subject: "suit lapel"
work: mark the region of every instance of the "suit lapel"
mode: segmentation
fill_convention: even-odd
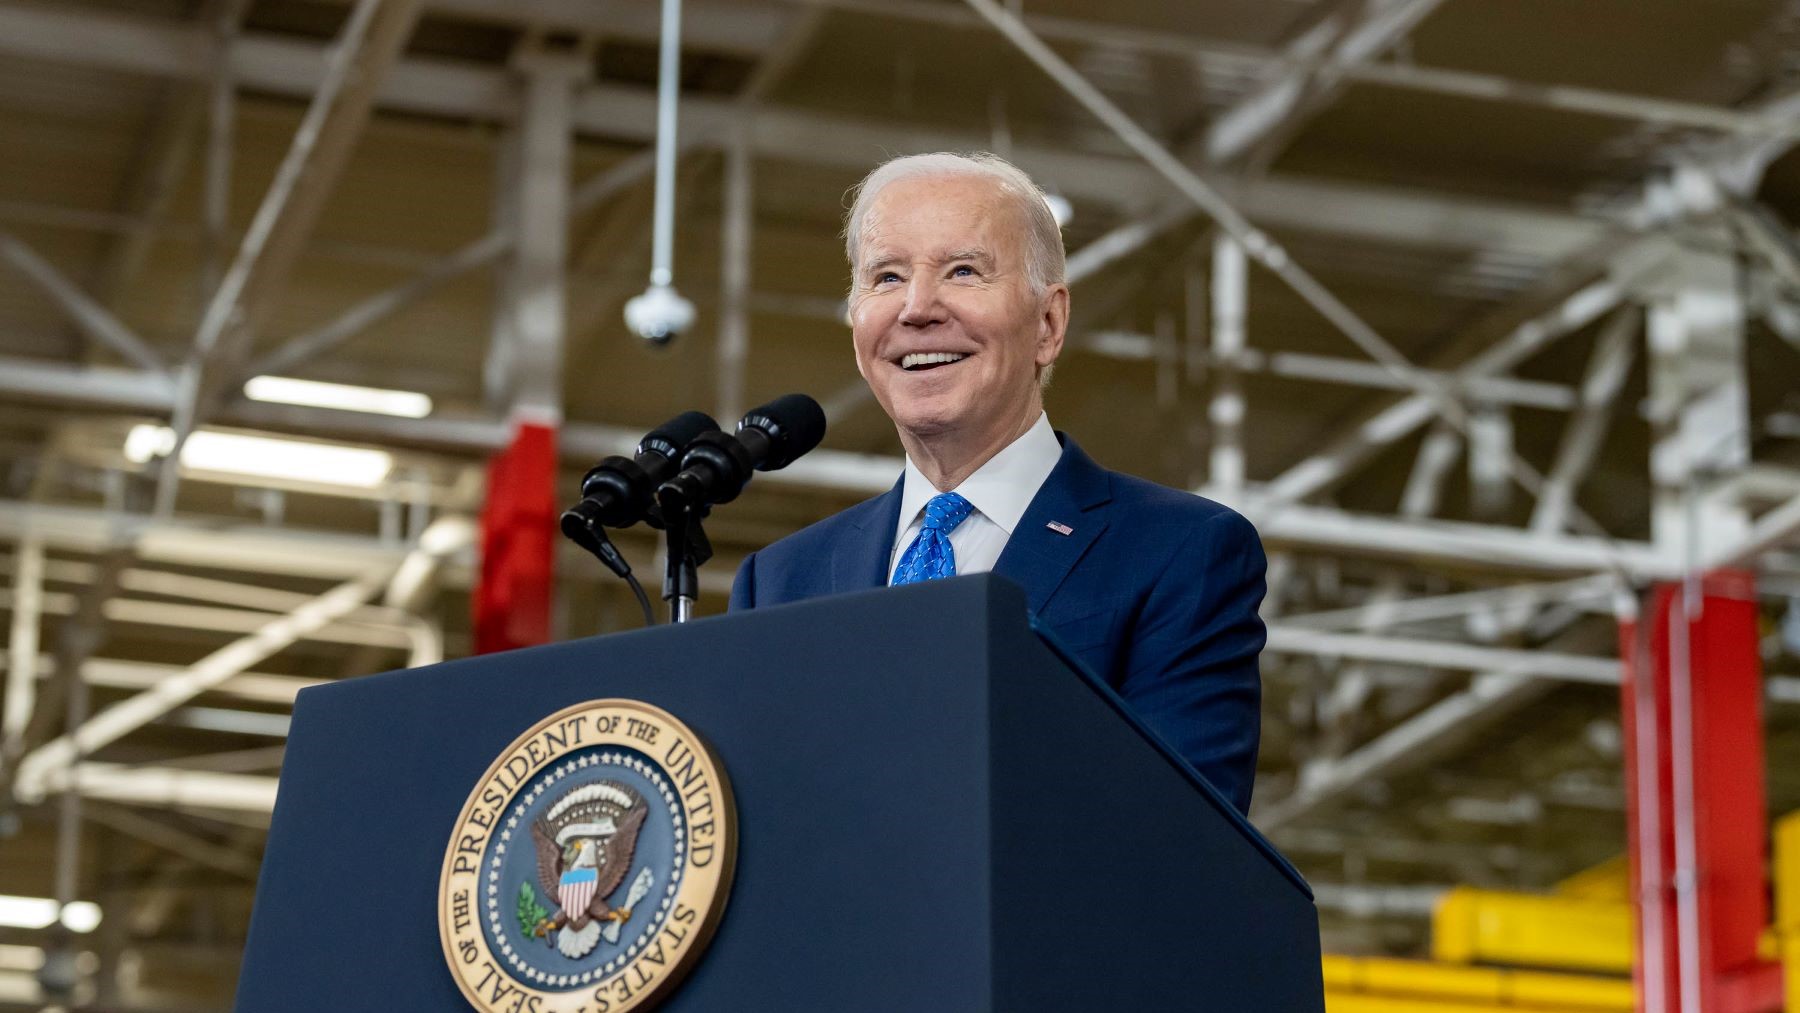
[[[1111,499],[1111,478],[1066,435],[1058,433],[1064,444],[1063,456],[1030,503],[997,562],[993,572],[1011,578],[1025,588],[1032,613],[1041,613],[1080,559],[1106,527],[1108,520],[1104,507]],[[1070,529],[1066,535],[1051,524]]]
[[[892,554],[904,480],[904,476],[890,491],[858,507],[850,518],[851,530],[846,537],[837,540],[831,563],[831,592],[838,593],[886,586],[888,579],[888,563]]]

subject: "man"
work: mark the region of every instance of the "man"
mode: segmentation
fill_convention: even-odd
[[[827,594],[991,570],[1021,584],[1037,617],[1240,810],[1248,811],[1259,733],[1260,684],[1256,661],[1266,636],[1256,611],[1264,593],[1265,560],[1255,531],[1244,518],[1219,504],[1098,467],[1069,437],[1053,432],[1043,410],[1042,387],[1063,346],[1070,311],[1061,234],[1042,193],[1024,173],[995,156],[939,153],[898,158],[878,167],[859,185],[846,225],[846,252],[853,273],[850,306],[856,364],[896,428],[907,456],[904,474],[892,490],[753,553],[740,567],[732,593],[733,609],[774,605]]]

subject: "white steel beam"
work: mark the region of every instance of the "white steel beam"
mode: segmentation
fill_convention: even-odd
[[[1280,377],[1392,391],[1406,391],[1412,388],[1386,369],[1367,360],[1292,352],[1263,352],[1250,347],[1237,355],[1240,370]],[[1565,384],[1500,375],[1471,376],[1456,371],[1420,370],[1475,401],[1556,411],[1569,411],[1578,405],[1578,391]],[[1154,336],[1128,331],[1105,330],[1074,337],[1066,347],[1069,351],[1131,361],[1151,361],[1158,353]],[[1214,360],[1217,355],[1205,355],[1200,361]]]
[[[1240,360],[1247,347],[1247,265],[1243,247],[1230,235],[1221,234],[1214,239],[1212,261],[1212,351],[1216,367],[1213,371],[1213,394],[1208,408],[1212,434],[1208,476],[1210,484],[1219,490],[1227,503],[1238,501],[1242,494],[1246,473],[1242,434],[1247,407],[1240,377]]]
[[[1539,534],[1554,534],[1564,529],[1579,481],[1585,475],[1603,441],[1610,417],[1634,358],[1639,317],[1635,309],[1619,309],[1602,328],[1588,362],[1580,387],[1580,405],[1568,422],[1552,466],[1546,478],[1530,520],[1530,529]]]
[[[1269,625],[1267,651],[1277,654],[1319,655],[1428,668],[1527,676],[1550,680],[1614,686],[1621,680],[1618,659],[1537,650],[1476,646],[1456,642],[1354,633],[1338,633],[1277,623]]]
[[[43,596],[45,553],[43,541],[37,538],[28,538],[20,543],[12,590],[11,617],[3,722],[0,726],[0,759],[9,762],[20,754],[25,733],[35,708],[36,694],[35,660],[38,654]]]
[[[505,365],[494,393],[512,421],[526,420],[553,426],[562,421],[562,365],[567,324],[565,290],[573,139],[571,120],[575,92],[588,70],[585,61],[572,55],[529,50],[516,55],[515,64],[523,79],[521,94],[523,113],[517,133],[518,174],[513,193],[501,197],[516,202],[507,217],[517,225],[517,239],[509,266],[510,324],[495,336],[510,343],[499,358]]]
[[[1371,240],[1472,248],[1501,248],[1556,261],[1599,235],[1604,223],[1561,211],[1394,188],[1276,176],[1228,189],[1253,218],[1272,226],[1348,235]],[[205,80],[213,38],[200,28],[165,20],[35,7],[0,1],[0,52],[125,72]],[[896,150],[978,149],[988,141],[980,135],[913,129],[814,112],[763,106],[758,110],[755,142],[758,155],[863,169]],[[381,83],[377,98],[384,109],[502,122],[516,116],[517,104],[504,71],[470,64],[415,58],[400,61]],[[1017,146],[1014,160],[1070,196],[1115,205],[1158,191],[1158,177],[1135,160],[1043,147]],[[241,85],[267,93],[303,98],[315,92],[325,66],[325,46],[267,34],[247,33],[233,44],[231,64]],[[654,94],[642,88],[603,85],[586,87],[575,111],[576,129],[591,135],[646,142],[654,138]],[[740,118],[737,102],[689,98],[684,99],[684,132],[724,137]]]
[[[39,797],[76,789],[87,798],[146,808],[218,810],[269,813],[273,809],[278,783],[275,777],[223,773],[150,766],[128,766],[114,763],[82,762],[72,767],[66,766],[50,769],[41,777]]]
[[[1516,584],[1465,592],[1401,599],[1386,603],[1372,602],[1349,607],[1287,616],[1281,621],[1288,627],[1328,630],[1370,628],[1378,624],[1393,626],[1461,618],[1483,610],[1511,603],[1524,594],[1557,601],[1590,600],[1605,603],[1616,588],[1610,576],[1597,575],[1541,584]]]
[[[286,647],[302,637],[352,612],[380,591],[391,574],[385,566],[336,587],[290,613],[272,618],[255,632],[209,654],[180,675],[174,676],[89,718],[82,725],[27,754],[18,764],[14,788],[19,797],[28,802],[40,801],[53,787],[52,778],[78,761],[148,723]]]

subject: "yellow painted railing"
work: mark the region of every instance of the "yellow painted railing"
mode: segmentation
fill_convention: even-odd
[[[1431,962],[1326,956],[1323,963],[1327,1013],[1502,1013],[1506,1011],[1533,1011],[1537,1013],[1630,1013],[1634,1002],[1631,982],[1623,979],[1501,969],[1454,966]]]
[[[1633,934],[1626,865],[1621,857],[1560,882],[1553,894],[1537,895],[1459,887],[1446,893],[1433,914],[1431,961],[1325,956],[1323,965],[1327,1013],[1630,1013],[1635,1007],[1630,979]],[[1800,811],[1775,822],[1772,870],[1775,889],[1774,924],[1758,946],[1765,959],[1779,959],[1783,965],[1787,1013],[1800,1013]],[[1507,965],[1548,970],[1522,970],[1478,965]]]
[[[1583,899],[1571,896],[1522,894],[1460,887],[1447,892],[1437,905],[1432,922],[1432,955],[1435,960],[1456,964],[1482,963],[1630,974],[1633,958],[1631,908],[1621,901]]]
[[[1792,1013],[1800,1010],[1800,812],[1787,816],[1776,823],[1774,837],[1775,933],[1782,962],[1785,982],[1785,1008]]]

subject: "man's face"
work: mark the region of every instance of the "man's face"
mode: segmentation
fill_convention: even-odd
[[[857,365],[884,410],[904,432],[923,439],[955,430],[982,437],[1030,423],[1027,413],[1037,404],[1037,375],[1061,350],[1067,303],[1066,289],[1058,284],[1042,295],[1033,295],[1026,269],[1026,223],[993,183],[980,177],[943,176],[901,180],[884,187],[865,216],[853,287],[851,320]]]

